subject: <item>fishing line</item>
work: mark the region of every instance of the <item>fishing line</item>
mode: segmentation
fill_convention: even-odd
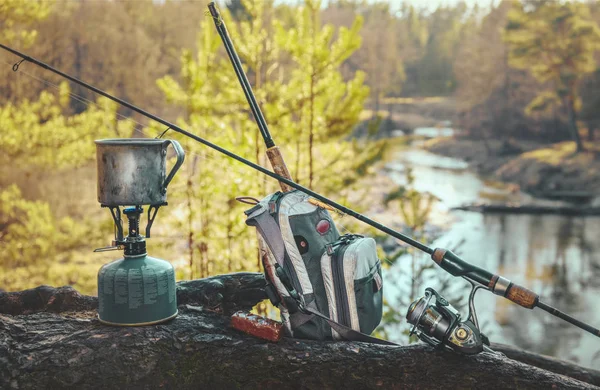
[[[154,137],[144,130],[150,127],[141,123],[130,117],[115,112],[116,116],[122,120],[134,122],[135,126],[133,130],[147,137],[159,139],[163,137],[169,130],[172,130],[170,126],[166,128],[163,132]],[[83,104],[88,108],[93,106],[99,109],[103,108],[97,102],[86,98],[69,90],[68,94],[70,98]],[[50,81],[36,76],[20,68],[20,73],[60,92],[60,86]],[[188,154],[204,160],[214,162],[222,158],[208,151],[203,153],[192,152]],[[229,176],[238,179],[243,179],[246,173],[232,166],[221,166]],[[259,176],[259,180],[261,184],[271,185],[272,181],[263,176]],[[342,229],[343,233],[352,233],[343,223],[339,222],[336,224]],[[26,60],[24,58],[12,66],[12,71],[17,72],[21,63]],[[382,260],[389,265],[395,264],[388,258],[383,256]],[[241,186],[234,180],[229,180],[240,190],[242,190]],[[339,212],[340,220],[347,214]],[[1,61],[10,66],[11,62]],[[77,140],[84,138],[86,135],[76,139]]]
[[[169,127],[161,133],[154,135],[150,134],[146,129],[150,128],[150,126],[141,123],[132,118],[119,113],[115,111],[115,115],[120,119],[124,121],[130,121],[136,125],[133,130],[140,134],[150,138],[162,138],[167,131],[172,129]],[[96,102],[88,99],[71,91],[68,94],[70,98],[83,104],[88,108],[93,107],[100,109],[103,108]],[[50,81],[36,76],[22,69],[17,66],[20,73],[47,86],[55,89],[60,92],[60,86]],[[198,157],[204,160],[214,162],[221,158],[208,150],[202,153],[193,152],[189,153],[192,156]],[[235,178],[241,179],[247,174],[239,169],[235,170],[233,166],[221,166],[229,175],[236,174]],[[263,176],[259,176],[262,183],[273,183]],[[24,61],[22,60],[15,64],[10,63],[3,60],[4,63],[14,68],[16,65]],[[241,189],[239,184],[234,180],[230,180],[240,189]],[[75,138],[77,140],[81,139],[88,135],[84,135],[79,138]],[[189,146],[189,141],[186,140],[185,144]]]
[[[167,131],[173,129],[169,126],[161,135],[152,135],[142,129],[151,127],[149,125],[145,125],[132,118],[119,113],[116,110],[115,115],[122,120],[126,121],[130,121],[137,125],[134,127],[134,131],[151,138],[162,138]],[[10,62],[2,61],[12,67],[15,72],[18,70],[27,76],[45,85],[53,88],[60,92],[60,86],[49,81],[38,77],[24,70],[19,68],[19,65],[26,59],[23,59],[14,64]],[[88,108],[93,106],[99,109],[103,108],[96,102],[88,99],[69,90],[68,95],[74,100],[83,104]],[[211,159],[216,160],[221,158],[215,155],[213,151],[207,150],[201,154],[193,152],[189,153],[192,156],[196,156],[206,160]],[[246,172],[232,166],[229,166],[224,169],[229,170],[229,173],[235,173],[242,177],[246,176]],[[260,183],[269,185],[272,182],[264,176],[260,176]],[[346,214],[339,212],[341,216]],[[189,146],[189,141],[185,143]]]
[[[115,111],[115,115],[122,120],[132,122],[136,125],[133,130],[149,138],[162,138],[168,131],[173,129],[170,126],[161,133],[154,135],[150,134],[147,130],[150,126],[141,123],[130,117],[128,117]],[[12,67],[13,71],[17,72],[17,69],[21,73],[47,86],[55,89],[60,92],[60,86],[50,81],[36,76],[18,67],[25,59],[13,64],[5,61],[1,61]],[[86,98],[69,90],[68,94],[70,98],[83,104],[88,108],[92,107],[103,109],[97,102]],[[247,175],[245,171],[230,165],[220,166],[231,178],[242,179]],[[192,152],[188,153],[205,161],[215,162],[220,161],[222,157],[217,155],[211,151],[206,151],[202,153]],[[272,185],[272,181],[263,176],[259,176],[259,180],[261,184]],[[343,223],[339,222],[336,224],[339,225],[344,233],[352,233]],[[389,258],[385,257],[381,259],[390,265],[395,264]],[[243,190],[236,180],[230,180],[239,190]],[[341,220],[347,214],[336,211]],[[84,138],[86,135],[76,139],[77,140]],[[189,146],[189,140],[184,143]],[[400,245],[402,248],[407,246]]]
[[[12,67],[13,71],[18,74],[23,74],[47,86],[55,89],[60,92],[60,86],[51,82],[51,81],[40,78],[22,69],[18,66],[24,61],[24,59],[14,64],[3,60],[1,61]],[[96,102],[88,99],[71,91],[70,88],[68,94],[72,99],[81,103],[88,108],[93,106],[101,110],[103,108]],[[134,130],[144,135],[143,131],[137,129],[137,125],[143,128],[148,126],[136,121],[136,120],[131,117],[128,117],[115,111],[115,115],[121,119],[121,120],[130,121],[135,124]]]
[[[167,131],[171,129],[170,127],[158,135],[152,136],[148,131],[142,130],[150,127],[139,122],[130,117],[125,116],[117,112],[115,113],[121,120],[133,122],[136,126],[135,131],[149,138],[161,138]],[[93,106],[99,109],[103,108],[96,102],[88,99],[73,92],[68,92],[70,98],[83,104],[88,108]],[[60,91],[60,86],[49,81],[38,77],[23,70],[20,70],[21,73],[47,86]],[[207,160],[211,159],[216,161],[216,155],[211,155],[209,156],[193,152],[189,154]],[[266,182],[268,182],[267,178],[262,177],[260,178]],[[12,64],[4,61],[8,65]],[[137,126],[142,127],[138,130]],[[238,174],[242,175],[241,170]]]
[[[149,138],[162,138],[166,132],[173,129],[168,127],[163,132],[153,136],[147,130],[150,126],[141,123],[132,118],[119,113],[115,111],[116,116],[125,121],[131,121],[136,125],[134,129],[137,132]],[[50,81],[36,76],[16,66],[18,63],[19,65],[26,60],[22,60],[13,65],[9,62],[1,61],[13,67],[13,71],[16,72],[15,68],[24,75],[60,92],[60,86]],[[97,102],[86,98],[69,90],[68,94],[70,98],[83,104],[88,108],[92,107],[103,109]],[[247,175],[245,171],[230,165],[220,166],[231,178],[242,179]],[[203,153],[194,152],[188,153],[205,161],[215,162],[220,161],[222,157],[217,155],[211,151],[207,151]],[[272,185],[272,181],[263,176],[259,176],[259,180],[261,184]],[[346,233],[352,233],[344,224],[340,222],[336,224]],[[236,183],[236,180],[230,180],[239,190],[243,190],[240,184]],[[389,258],[385,257],[381,259],[390,265],[394,264]],[[339,212],[340,220],[347,215],[343,212]],[[85,137],[85,135],[77,139],[78,140]],[[190,142],[185,142],[186,145]]]

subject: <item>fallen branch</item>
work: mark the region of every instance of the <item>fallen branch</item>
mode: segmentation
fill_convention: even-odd
[[[543,214],[553,214],[571,216],[581,216],[600,215],[600,208],[591,206],[554,206],[532,205],[491,204],[484,204],[476,203],[453,207],[452,210],[471,211],[485,213],[521,214],[532,214],[536,215]]]
[[[592,384],[596,386],[600,386],[600,371],[579,366],[573,363],[558,359],[553,357],[541,355],[520,349],[513,346],[502,344],[492,343],[492,348],[496,351],[500,352],[512,359],[550,371],[567,376]]]
[[[88,389],[99,388],[266,388],[436,388],[484,388],[595,388],[591,384],[509,359],[504,356],[486,353],[468,357],[434,349],[421,344],[402,347],[394,347],[346,342],[325,342],[285,339],[277,344],[265,342],[230,329],[228,313],[240,309],[249,309],[264,298],[262,274],[241,273],[178,283],[178,294],[180,315],[169,323],[144,327],[111,327],[100,324],[95,313],[96,298],[79,295],[74,289],[42,287],[26,291],[0,294],[0,389],[66,388]]]

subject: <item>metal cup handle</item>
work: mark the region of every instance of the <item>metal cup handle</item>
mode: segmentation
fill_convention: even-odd
[[[184,162],[185,157],[185,153],[178,141],[174,140],[165,140],[165,144],[171,144],[175,151],[177,157],[177,161],[169,173],[163,185],[162,191],[163,195],[166,192],[167,187],[173,178],[175,174]]]

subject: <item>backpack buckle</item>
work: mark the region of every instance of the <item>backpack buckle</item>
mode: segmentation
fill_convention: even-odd
[[[335,253],[334,244],[327,244],[326,247],[326,251],[327,255],[331,256]]]
[[[290,296],[296,300],[298,300],[299,296],[297,292],[292,285],[290,280],[287,274],[283,268],[279,264],[275,264],[275,266],[276,274],[290,295]]]
[[[267,281],[267,283],[265,287],[265,292],[268,298],[272,304],[276,307],[278,307],[281,302],[281,299],[276,290],[275,286],[271,283]]]
[[[329,256],[332,256],[335,252],[335,248],[338,246],[342,245],[346,245],[358,238],[363,238],[364,236],[357,234],[348,233],[339,237],[338,240],[332,243],[326,245],[326,251]]]
[[[278,212],[278,202],[281,197],[283,193],[279,191],[275,193],[274,193],[268,202],[269,212],[272,215]]]
[[[269,213],[271,214],[275,214],[276,212],[276,202],[269,201],[271,202],[268,203],[269,207]]]
[[[283,268],[279,264],[275,264],[275,271],[277,276],[280,280],[288,292],[290,296],[283,296],[283,301],[285,306],[288,310],[291,315],[299,310],[302,310],[304,303],[303,297],[301,297],[293,287],[289,278],[287,274]]]

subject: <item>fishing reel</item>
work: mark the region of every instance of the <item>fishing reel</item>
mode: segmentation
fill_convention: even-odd
[[[413,325],[409,335],[416,334],[419,339],[432,346],[450,349],[458,353],[468,355],[477,354],[485,350],[492,351],[489,347],[489,341],[485,335],[481,333],[478,323],[473,302],[474,295],[476,288],[472,290],[469,299],[469,315],[465,321],[461,321],[461,315],[448,301],[432,288],[426,288],[425,295],[410,305],[406,317],[408,322]]]

